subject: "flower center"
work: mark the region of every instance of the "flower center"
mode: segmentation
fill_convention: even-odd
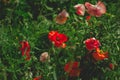
[[[58,37],[55,38],[57,39],[55,40],[60,41],[60,38]]]

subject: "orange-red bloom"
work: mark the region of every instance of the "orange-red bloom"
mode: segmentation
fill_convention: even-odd
[[[49,40],[53,42],[53,43],[56,47],[60,47],[65,48],[66,46],[65,42],[68,40],[67,36],[65,34],[59,33],[56,31],[50,31],[48,35]]]
[[[100,45],[100,44],[99,40],[94,39],[96,38],[91,38],[86,40],[85,39],[85,44],[87,49],[90,50],[94,50],[94,49],[99,47]]]
[[[61,24],[67,23],[66,22],[69,15],[66,10],[63,10],[63,11],[59,13],[55,19],[56,23]]]
[[[85,6],[82,4],[78,4],[73,7],[76,9],[76,13],[79,15],[84,16],[85,12]]]
[[[23,41],[19,43],[23,46],[20,48],[20,49],[22,53],[22,56],[26,55],[26,60],[30,60],[30,46],[28,42],[29,41]]]
[[[91,16],[95,16],[98,17],[103,16],[101,15],[106,13],[106,8],[103,2],[99,1],[98,2],[96,5],[92,5],[91,3],[87,2],[85,4],[86,9],[87,7],[87,11]]]
[[[42,76],[37,76],[39,77],[36,77],[32,80],[41,80]]]
[[[64,71],[68,73],[70,75],[68,76],[75,77],[76,77],[80,75],[79,63],[77,62],[68,62],[64,67]]]
[[[103,59],[108,58],[108,52],[104,52],[102,51],[98,48],[95,50],[97,51],[92,54],[94,59],[98,61],[101,60],[105,60]]]

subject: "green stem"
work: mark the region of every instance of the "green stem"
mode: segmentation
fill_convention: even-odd
[[[55,68],[53,74],[54,80],[57,80]]]

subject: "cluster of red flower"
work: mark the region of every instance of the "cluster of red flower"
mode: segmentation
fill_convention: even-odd
[[[50,31],[48,35],[49,40],[53,42],[52,43],[57,47],[60,47],[65,48],[66,46],[65,42],[69,40],[68,39],[66,35],[58,32],[56,31]]]
[[[94,50],[96,51],[92,53],[92,54],[94,58],[94,59],[98,61],[99,60],[105,60],[103,59],[108,58],[108,52],[103,52],[103,51],[99,49],[100,44],[99,40],[94,39],[96,38],[91,38],[86,40],[85,39],[85,44],[87,49],[90,51],[90,50]]]
[[[95,5],[90,4],[92,3],[86,2],[84,6],[84,4],[78,4],[73,7],[76,9],[76,13],[79,15],[84,16],[85,12],[86,10],[90,16],[87,16],[86,19],[87,21],[90,20],[91,16],[95,16],[98,17],[102,16],[102,14],[106,13],[106,8],[104,4],[105,3],[102,3],[101,1],[97,1],[99,2]],[[91,38],[86,40],[84,41],[86,42],[84,42],[86,46],[87,50],[91,51],[95,51],[92,54],[93,57],[96,61],[103,60],[106,58],[108,58],[108,53],[106,52],[102,52],[104,51],[100,50],[99,46],[101,45],[98,39],[97,41],[95,38]],[[48,34],[48,39],[55,45],[53,46],[65,48],[66,46],[65,42],[69,41],[68,40],[68,38],[65,34],[61,33],[57,32],[59,31],[50,31]],[[75,77],[80,75],[80,73],[79,62],[73,61],[75,62],[71,61],[67,63],[66,63],[64,67],[64,71],[67,73],[68,73],[69,76]],[[30,60],[30,46],[28,42],[27,41],[23,41],[19,43],[22,45],[21,49],[22,55],[26,55],[26,60]],[[70,15],[65,11],[67,10],[63,10],[61,13],[60,12],[56,18],[55,17],[56,23],[60,24],[64,24],[66,22],[67,18]],[[44,62],[47,58],[49,56],[48,53],[45,53],[40,57],[40,61]],[[41,79],[41,76],[37,76],[39,77],[34,78],[34,80],[38,80]],[[110,68],[114,67],[112,66],[114,65],[110,64]]]
[[[86,40],[85,41],[86,48],[90,51],[92,50],[96,50],[92,53],[93,58],[97,61],[103,60],[107,58],[108,58],[108,52],[104,52],[101,50],[100,50],[99,46],[101,45],[98,39],[97,41],[95,38],[91,38]],[[109,66],[110,69],[114,69],[114,64],[110,63]]]

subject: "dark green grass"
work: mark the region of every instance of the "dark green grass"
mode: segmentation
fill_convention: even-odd
[[[87,25],[85,21],[85,16],[82,17],[75,14],[75,11],[73,7],[76,4],[80,3],[84,3],[88,1],[94,4],[98,1],[94,0],[42,0],[21,0],[23,1],[18,0],[18,2],[12,0],[8,3],[4,3],[0,0],[0,80],[31,80],[35,77],[41,75],[43,76],[43,80],[58,80],[62,77],[67,77],[63,69],[65,64],[66,63],[71,60],[79,60],[75,58],[77,57],[75,56],[83,56],[88,52],[85,47],[84,40],[88,39],[86,38],[94,37],[100,40],[101,44],[100,48],[104,51],[108,51],[109,53],[109,62],[111,62],[116,65],[114,70],[110,70],[107,68],[103,68],[104,75],[102,79],[103,80],[120,80],[120,48],[120,14],[119,16],[120,10],[119,8],[120,4],[120,0],[113,0],[115,1],[107,0],[106,1],[102,0],[105,4],[107,8],[107,13],[101,17],[99,18],[92,17],[90,21],[91,25]],[[55,48],[49,41],[47,37],[48,33],[51,30],[57,30],[61,33],[65,33],[69,38],[69,40],[67,43],[67,47],[64,49]],[[25,61],[21,54],[20,49],[19,51],[20,46],[19,42],[23,40],[25,40],[29,41],[31,48],[31,60],[29,61]],[[57,14],[62,10],[65,9],[69,12],[70,15],[69,18],[65,24],[63,25],[59,25],[55,23],[54,19]],[[48,51],[51,57],[49,62],[43,63],[42,64],[39,60],[40,53],[47,51]],[[98,74],[93,72],[95,72],[96,71],[91,72],[90,73],[88,69],[85,76],[91,74]],[[91,79],[96,80],[100,80],[96,77],[92,77]],[[80,78],[77,79],[80,80]],[[73,47],[75,48],[70,48]]]

